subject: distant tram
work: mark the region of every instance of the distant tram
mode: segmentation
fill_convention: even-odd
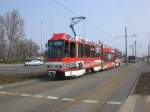
[[[99,42],[94,42],[79,38],[78,37],[74,38],[71,37],[65,33],[56,33],[58,34],[54,34],[51,39],[48,40],[47,55],[48,59],[47,66],[48,74],[53,78],[73,77],[75,77],[83,75],[87,72],[95,72],[107,69],[113,68],[117,65],[121,65],[121,61],[116,63],[116,60],[117,54],[115,49],[111,48],[108,47]]]

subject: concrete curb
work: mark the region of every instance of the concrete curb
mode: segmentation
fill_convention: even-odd
[[[123,104],[119,110],[119,112],[134,112],[136,105],[137,100],[139,96],[137,95],[131,95],[133,96],[129,96],[128,98]]]
[[[132,95],[128,97],[128,98],[124,103],[118,112],[150,112],[150,96],[146,95],[147,96],[136,95]]]
[[[142,74],[144,73],[142,72],[138,74],[132,86],[128,95],[129,96],[134,94],[135,88],[138,81],[141,75]]]

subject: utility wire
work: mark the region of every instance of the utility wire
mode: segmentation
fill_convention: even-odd
[[[121,0],[117,0],[120,7],[126,20],[128,24],[128,26],[129,24],[131,28],[133,33],[135,33],[135,31],[132,24],[131,23],[131,22],[128,16],[122,3],[121,4]]]
[[[67,11],[71,13],[70,14],[77,16],[82,16],[80,15],[71,9],[60,2],[56,1],[58,0],[53,0],[55,3],[63,8]],[[98,31],[106,34],[109,36],[114,37],[109,33],[107,32],[102,29],[97,25],[95,23],[88,19],[89,23]]]
[[[113,37],[113,35],[111,33],[107,32],[102,29],[96,24],[94,23],[90,20],[89,19],[90,24],[98,31],[102,32],[103,33],[108,35],[106,36],[110,36]]]
[[[55,3],[63,8],[67,11],[71,13],[69,14],[72,14],[78,16],[80,15],[78,14],[71,9],[66,6],[60,2],[56,1],[58,0],[53,0]]]

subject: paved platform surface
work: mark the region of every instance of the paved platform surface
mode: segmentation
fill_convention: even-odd
[[[136,95],[132,95],[128,97],[128,98],[121,107],[119,111],[120,112],[150,112],[150,96],[146,96]]]
[[[150,95],[143,95],[143,96],[141,95],[137,95],[133,93],[132,95],[128,96],[127,100],[124,102],[119,110],[119,112],[150,112]],[[150,72],[150,66],[148,65],[149,66],[145,67],[144,71],[141,72]]]

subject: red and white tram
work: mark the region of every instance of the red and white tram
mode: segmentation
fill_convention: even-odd
[[[103,55],[101,55],[103,58],[103,70],[108,69],[114,68],[116,65],[115,61],[116,59],[116,53],[115,49],[107,47],[103,47]]]
[[[54,34],[52,38],[48,40],[48,49],[47,54],[48,58],[47,67],[49,75],[54,78],[61,77],[65,77],[80,76],[84,74],[89,71],[94,72],[115,67],[116,56],[115,49],[109,48],[102,45],[104,44],[93,42],[78,38],[79,37],[73,38],[71,37],[65,33],[57,33],[59,34]]]

